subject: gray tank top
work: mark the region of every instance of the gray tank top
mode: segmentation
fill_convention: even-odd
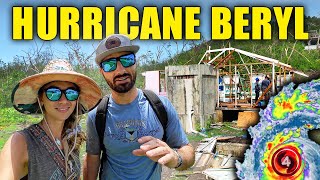
[[[75,179],[79,179],[81,170],[79,156],[79,152],[73,152],[69,158],[69,161],[68,165],[70,170],[68,170],[68,178],[65,177],[65,171],[66,169],[64,157],[61,154],[57,147],[54,143],[45,132],[39,125],[31,125],[31,126],[19,132],[25,136],[27,144],[28,156],[28,175],[22,179],[29,179],[34,180],[32,179],[43,180],[54,180]]]

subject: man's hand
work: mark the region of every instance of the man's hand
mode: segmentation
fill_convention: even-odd
[[[175,168],[178,163],[178,157],[174,150],[169,147],[166,143],[158,139],[151,136],[144,136],[137,140],[141,144],[140,149],[135,149],[132,153],[137,156],[146,156],[152,160],[166,166],[170,168]]]

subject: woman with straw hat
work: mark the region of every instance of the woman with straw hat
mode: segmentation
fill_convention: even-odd
[[[14,89],[12,93],[12,102],[15,109],[20,112],[26,114],[43,114],[43,118],[40,122],[13,134],[6,143],[0,155],[0,178],[6,179],[79,179],[81,171],[79,156],[79,148],[81,144],[85,139],[85,135],[78,124],[79,120],[79,115],[87,112],[95,107],[102,97],[102,93],[98,85],[90,78],[82,74],[75,72],[67,61],[63,60],[51,60],[42,72],[28,77],[20,81]]]

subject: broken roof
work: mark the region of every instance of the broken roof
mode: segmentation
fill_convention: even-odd
[[[240,55],[244,55],[253,59],[255,59],[266,64],[269,64],[277,66],[293,72],[302,76],[308,77],[309,76],[304,73],[296,70],[290,65],[283,63],[278,60],[268,57],[249,52],[235,48],[224,48],[222,49],[218,49],[210,50],[210,49],[205,52],[198,64],[199,64],[203,63],[213,65],[216,69],[216,67],[220,67],[223,65],[232,58],[230,58],[231,54],[235,52],[240,56],[240,63],[244,64],[250,64],[249,62],[245,62],[245,60]],[[212,53],[218,53],[217,55],[208,61],[203,60],[205,59],[207,55],[211,54]],[[223,57],[224,54],[229,52],[228,56]]]

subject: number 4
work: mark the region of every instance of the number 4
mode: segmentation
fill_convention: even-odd
[[[288,168],[290,166],[291,162],[290,158],[287,156],[286,156],[282,159],[281,164],[281,165],[285,166],[285,164]]]

